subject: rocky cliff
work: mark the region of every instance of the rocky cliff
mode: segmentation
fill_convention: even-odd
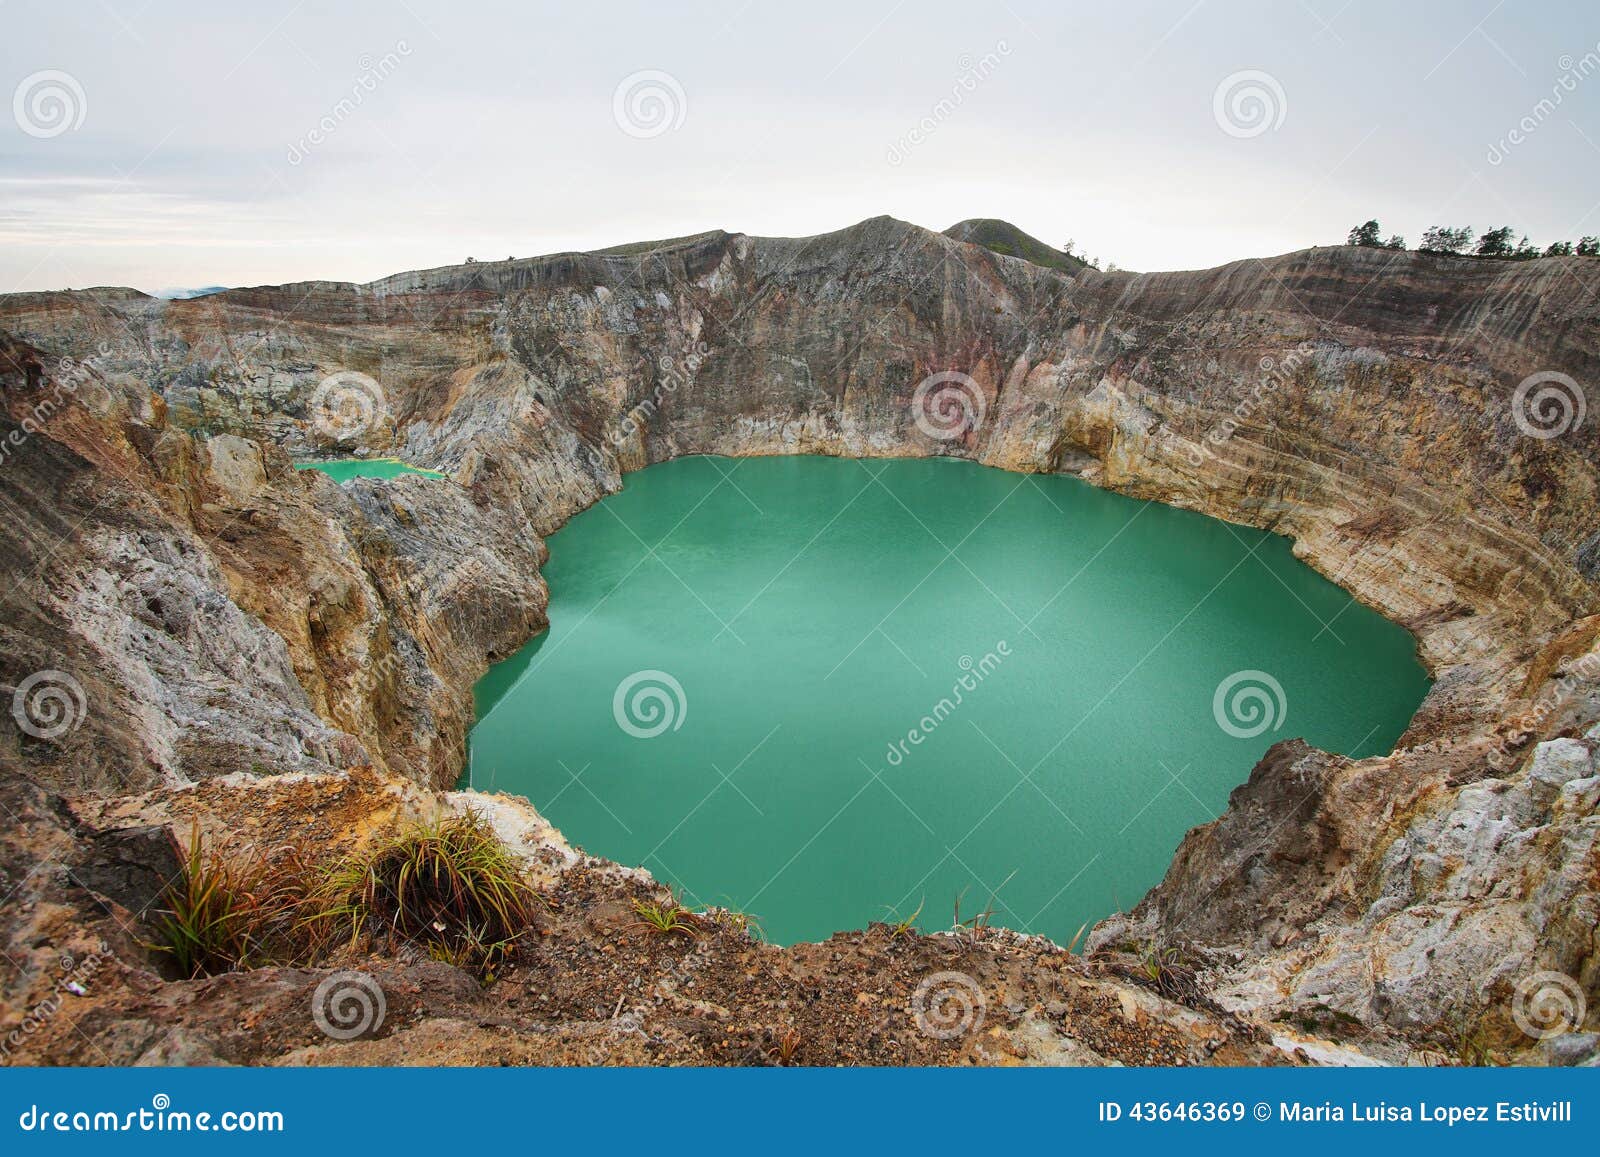
[[[1520,1047],[1508,1010],[1527,976],[1558,973],[1599,1006],[1597,756],[1600,441],[1581,389],[1600,378],[1600,313],[1593,260],[1494,261],[1338,247],[1194,272],[1135,274],[1041,264],[882,217],[834,234],[800,240],[711,233],[667,244],[420,271],[365,285],[315,282],[164,302],[124,289],[0,297],[0,377],[7,409],[0,545],[8,580],[0,672],[22,701],[36,672],[71,675],[73,727],[11,730],[0,759],[41,790],[78,800],[137,792],[180,796],[217,775],[372,774],[439,790],[460,773],[475,677],[544,626],[541,537],[618,485],[624,472],[683,453],[954,454],[1017,471],[1072,471],[1097,484],[1290,535],[1301,557],[1413,632],[1437,684],[1392,756],[1354,762],[1289,742],[1270,750],[1219,821],[1188,834],[1163,884],[1090,938],[1100,955],[1161,945],[1196,963],[1208,1006],[1286,1032],[1292,1025],[1399,1060],[1465,1031]],[[335,484],[290,460],[330,454],[395,454],[450,476]]]

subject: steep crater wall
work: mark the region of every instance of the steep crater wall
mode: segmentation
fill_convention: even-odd
[[[1592,421],[1548,439],[1525,433],[1512,398],[1519,382],[1539,370],[1595,381],[1600,315],[1579,257],[1510,264],[1335,247],[1185,274],[1062,273],[884,218],[819,238],[777,239],[713,233],[671,245],[421,271],[362,286],[316,282],[164,303],[124,289],[0,297],[5,400],[24,441],[0,481],[19,517],[0,536],[15,585],[6,620],[7,672],[69,666],[95,704],[82,728],[57,740],[14,739],[6,761],[50,786],[108,792],[216,775],[372,765],[436,786],[459,773],[475,677],[543,626],[542,536],[619,484],[623,472],[685,453],[957,454],[1018,471],[1073,471],[1100,485],[1292,535],[1300,556],[1412,631],[1438,682],[1394,756],[1356,763],[1286,744],[1270,753],[1220,821],[1190,834],[1166,880],[1135,911],[1096,930],[1096,943],[1174,940],[1206,955],[1217,991],[1239,1006],[1401,1024],[1498,998],[1515,978],[1542,965],[1596,984],[1594,807],[1581,784],[1593,777],[1596,437]],[[414,478],[340,486],[290,468],[289,455],[390,452],[451,475],[458,487]],[[918,383],[940,372],[960,373],[974,420],[939,438],[913,420]],[[382,403],[354,433],[320,421],[318,387],[337,370],[366,375]],[[1487,834],[1445,854],[1433,834],[1465,825]]]

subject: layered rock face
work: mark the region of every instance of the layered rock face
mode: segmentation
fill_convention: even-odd
[[[1571,385],[1600,382],[1600,315],[1593,260],[1500,262],[1338,247],[1196,272],[1141,275],[1047,268],[882,217],[821,238],[783,239],[713,233],[671,244],[407,273],[365,286],[318,282],[167,302],[113,289],[0,297],[10,457],[0,475],[13,516],[0,530],[11,587],[4,623],[5,676],[14,688],[40,669],[74,674],[88,702],[79,727],[48,739],[12,732],[5,760],[48,789],[112,793],[221,775],[366,767],[437,789],[460,773],[475,677],[544,625],[543,536],[620,484],[624,472],[684,453],[955,454],[1016,471],[1072,471],[1099,485],[1291,535],[1298,555],[1413,632],[1437,683],[1394,755],[1355,763],[1290,742],[1270,750],[1219,821],[1189,834],[1165,880],[1135,910],[1096,929],[1091,945],[1174,944],[1202,963],[1215,998],[1252,1016],[1375,1032],[1377,1052],[1466,1016],[1510,1034],[1506,1010],[1518,982],[1540,970],[1564,973],[1599,1006],[1595,723],[1600,720],[1596,587],[1600,438]],[[334,483],[290,468],[291,457],[393,453],[452,478]]]
[[[11,343],[6,436],[20,439],[0,480],[6,506],[23,514],[0,530],[0,547],[14,583],[7,606],[4,647],[15,686],[31,671],[58,670],[82,686],[72,727],[44,740],[19,726],[8,735],[9,753],[35,778],[52,786],[101,792],[180,784],[211,775],[339,768],[372,763],[429,783],[456,776],[471,712],[470,687],[488,658],[504,656],[544,626],[543,543],[516,521],[488,517],[466,490],[408,479],[337,486],[323,474],[295,471],[283,449],[227,434],[199,437],[173,424],[161,396],[74,365],[29,387],[29,366],[43,366],[40,350]]]

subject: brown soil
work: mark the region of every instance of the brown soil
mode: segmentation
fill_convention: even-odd
[[[690,932],[658,933],[639,921],[634,902],[671,903],[669,894],[645,875],[572,854],[552,833],[523,848],[543,902],[538,919],[490,981],[409,949],[373,954],[346,949],[314,968],[269,967],[194,980],[179,980],[147,945],[149,923],[71,880],[97,833],[159,823],[186,835],[193,825],[263,849],[294,843],[333,858],[441,802],[409,785],[360,770],[346,776],[260,781],[249,789],[222,781],[115,801],[75,800],[71,811],[36,788],[13,789],[7,806],[21,822],[5,836],[8,864],[43,854],[68,870],[27,876],[1,928],[17,967],[7,971],[5,1029],[42,1007],[48,1014],[12,1048],[13,1059],[58,1064],[198,1063],[425,1064],[921,1065],[1034,1063],[1217,1064],[1291,1063],[1260,1034],[1197,1000],[1189,1007],[1133,980],[1127,960],[1080,958],[1044,941],[993,928],[927,935],[881,925],[787,948],[763,943],[726,911],[695,914]],[[339,1041],[324,1035],[311,1016],[313,993],[325,978],[347,969],[366,973],[381,987],[386,1008],[383,1022],[357,1040]],[[105,959],[79,994],[61,990],[62,957]],[[931,988],[930,1017],[917,1017],[919,985]],[[940,994],[965,1002],[942,1006]]]

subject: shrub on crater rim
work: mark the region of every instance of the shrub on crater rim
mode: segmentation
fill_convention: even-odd
[[[497,839],[491,825],[475,811],[416,824],[383,842],[365,856],[353,858],[333,871],[323,889],[327,902],[317,917],[345,926],[353,942],[365,934],[422,947],[434,958],[486,972],[509,952],[533,922],[538,896],[526,879],[521,862]]]

